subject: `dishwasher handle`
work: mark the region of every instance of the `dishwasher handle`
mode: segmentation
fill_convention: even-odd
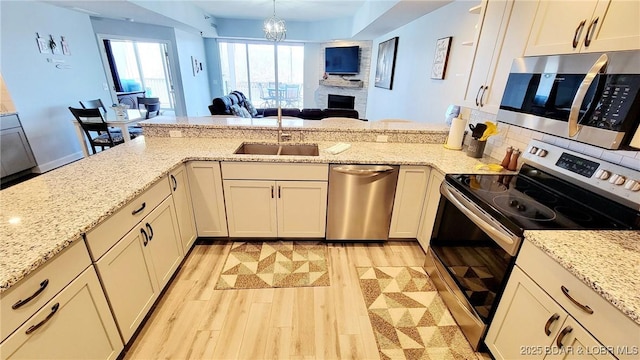
[[[357,168],[353,167],[346,167],[348,166],[343,167],[339,166],[340,167],[333,167],[332,170],[342,173],[352,175],[356,175],[367,176],[392,171],[395,169],[390,166],[382,166],[360,167]]]

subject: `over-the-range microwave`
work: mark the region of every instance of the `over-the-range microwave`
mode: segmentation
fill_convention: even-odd
[[[640,119],[640,51],[622,51],[620,52],[579,54],[516,58],[513,63],[497,117],[498,121],[589,144],[608,149],[640,148],[640,130],[638,126]]]

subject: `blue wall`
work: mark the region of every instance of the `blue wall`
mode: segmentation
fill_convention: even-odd
[[[75,133],[69,106],[79,107],[78,101],[99,98],[109,102],[110,97],[94,34],[88,15],[39,2],[0,1],[0,17],[2,28],[0,35],[0,69],[21,118],[26,135],[32,147],[40,171],[46,171],[82,157],[81,147]],[[60,54],[40,54],[36,42],[36,32],[48,39],[50,33],[59,44],[60,36],[64,36],[69,44],[71,55],[67,56]],[[51,59],[58,62],[47,62]]]

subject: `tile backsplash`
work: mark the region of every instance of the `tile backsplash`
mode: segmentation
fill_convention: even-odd
[[[640,151],[608,150],[593,146],[519,127],[503,123],[497,123],[499,133],[489,138],[485,150],[485,155],[501,160],[504,156],[507,147],[510,146],[524,151],[531,139],[535,139],[603,160],[616,164],[640,171]],[[463,108],[463,118],[467,118],[469,124],[483,123],[486,121],[496,122],[496,115],[472,109]],[[470,137],[466,135],[464,144],[468,145]]]

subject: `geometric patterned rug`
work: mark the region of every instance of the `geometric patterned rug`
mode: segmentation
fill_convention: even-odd
[[[438,294],[435,287],[421,267],[357,267],[360,284],[376,339],[381,359],[445,359],[460,360],[477,359],[477,357]]]
[[[271,241],[273,242],[234,242],[225,263],[215,289],[248,289],[252,288],[330,286],[330,281],[328,270],[326,244],[318,242]]]

